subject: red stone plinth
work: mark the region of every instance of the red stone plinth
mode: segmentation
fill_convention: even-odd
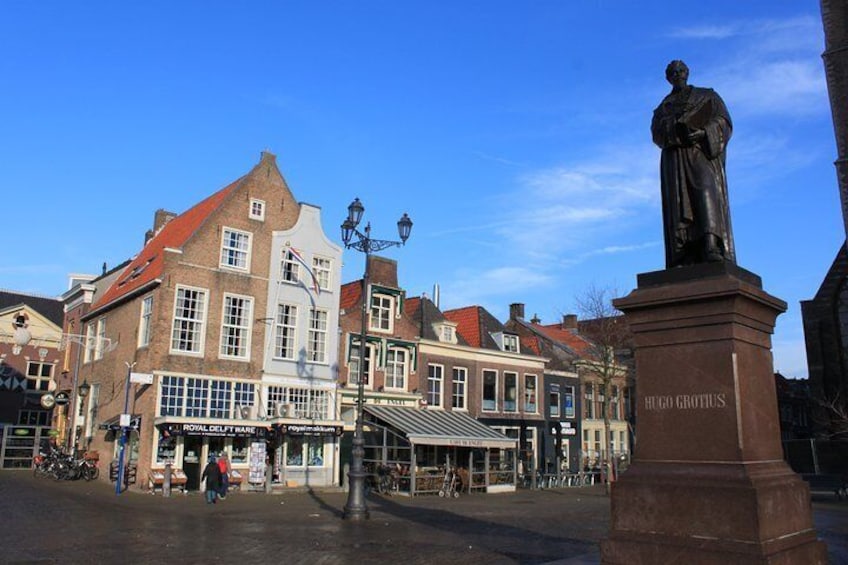
[[[634,337],[636,364],[636,440],[632,465],[613,486],[611,536],[601,544],[603,565],[708,564],[827,564],[826,546],[817,539],[813,525],[808,486],[783,462],[770,342],[776,317],[786,309],[786,303],[763,292],[757,276],[729,264],[709,264],[640,275],[639,288],[615,304],[625,314]]]

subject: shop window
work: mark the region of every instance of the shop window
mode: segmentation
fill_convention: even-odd
[[[250,438],[244,437],[236,437],[232,439],[232,447],[231,464],[244,464],[248,463],[249,443]]]
[[[177,441],[177,437],[163,434],[160,432],[157,446],[156,457],[156,465],[163,465],[168,462],[173,463],[176,457]]]
[[[303,466],[304,437],[289,437],[287,441],[286,460],[286,466]]]

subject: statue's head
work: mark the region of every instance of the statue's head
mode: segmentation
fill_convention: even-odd
[[[666,80],[676,89],[686,86],[689,75],[689,67],[681,60],[672,60],[666,68]]]

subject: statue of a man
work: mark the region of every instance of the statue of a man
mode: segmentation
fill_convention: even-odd
[[[666,268],[699,263],[721,261],[736,262],[729,210],[725,167],[726,147],[732,132],[732,123],[724,102],[712,89],[695,87],[687,84],[689,71],[684,61],[674,60],[666,67],[666,77],[673,89],[654,111],[651,128],[653,140],[662,150],[660,168],[666,264]]]

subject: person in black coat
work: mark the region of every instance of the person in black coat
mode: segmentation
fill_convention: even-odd
[[[206,495],[206,500],[207,504],[212,504],[216,503],[216,499],[220,483],[220,472],[214,455],[210,455],[208,461],[207,465],[202,473],[201,480],[205,479]]]

